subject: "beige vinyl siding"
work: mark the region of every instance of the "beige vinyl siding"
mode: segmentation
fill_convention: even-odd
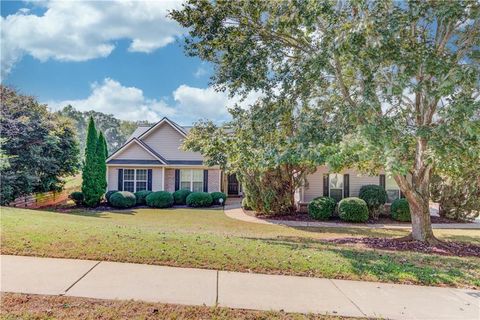
[[[208,192],[217,192],[221,191],[221,180],[220,182],[221,176],[221,171],[217,169],[209,169],[208,172]]]
[[[142,160],[158,160],[148,152],[142,147],[135,142],[133,142],[127,147],[123,150],[122,150],[111,159],[121,159]]]
[[[309,202],[315,198],[323,195],[323,173],[329,173],[329,170],[327,166],[319,166],[316,172],[312,174],[307,176],[308,183],[308,187],[304,188],[303,202]],[[350,197],[358,197],[360,189],[363,185],[379,185],[379,176],[373,176],[363,175],[352,169],[348,169],[340,172],[342,174],[349,174],[349,183],[350,187],[349,192]]]
[[[162,125],[157,128],[152,132],[142,139],[146,144],[161,155],[168,160],[204,160],[200,153],[184,151],[180,149],[182,142],[183,136],[175,129],[167,123],[163,123]]]
[[[107,190],[118,190],[118,168],[120,167],[114,167],[108,166],[107,169]]]
[[[315,197],[323,196],[323,174],[328,172],[328,168],[325,166],[319,166],[316,172],[307,176],[307,180],[308,182],[307,187],[304,188],[303,201],[308,202],[312,201]]]
[[[152,191],[162,191],[162,168],[160,167],[150,168],[152,167],[135,167],[130,166],[126,167],[120,166],[107,166],[107,190],[118,190],[118,169],[126,169],[124,168],[133,169],[152,169]]]

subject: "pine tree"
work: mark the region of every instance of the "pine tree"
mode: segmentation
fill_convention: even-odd
[[[97,183],[98,181],[97,188],[97,194],[100,199],[106,191],[107,184],[106,175],[106,141],[102,132],[100,131],[97,144],[96,153],[96,161]]]
[[[82,177],[82,191],[84,195],[84,200],[86,205],[92,207],[97,205],[100,199],[98,195],[98,184],[97,158],[96,156],[98,140],[97,130],[96,130],[94,121],[92,117],[90,117],[87,132],[87,138],[85,152],[85,160],[83,168]]]
[[[107,142],[105,136],[106,135],[103,135],[103,139],[105,151],[105,159],[107,159],[109,155]]]

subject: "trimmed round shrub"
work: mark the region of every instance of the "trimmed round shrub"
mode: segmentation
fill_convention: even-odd
[[[126,191],[118,191],[113,194],[109,197],[109,201],[112,206],[116,208],[130,208],[135,206],[136,202],[136,198],[134,194],[130,192]]]
[[[117,192],[119,191],[117,190],[110,190],[109,192],[108,190],[104,196],[106,201],[111,205],[110,200],[109,200],[111,196],[112,195]]]
[[[227,195],[225,193],[221,192],[213,192],[209,194],[211,195],[213,202],[213,204],[218,205],[220,205],[220,199],[223,199],[223,203],[224,205],[227,198]]]
[[[146,204],[151,207],[158,208],[167,208],[173,206],[174,202],[174,199],[172,194],[166,191],[156,191],[158,192],[153,192],[149,194],[146,198]]]
[[[208,207],[212,205],[213,201],[212,197],[209,193],[203,192],[192,192],[187,196],[186,200],[186,204],[191,207]]]
[[[333,214],[335,209],[336,203],[335,199],[328,197],[317,197],[310,202],[308,206],[308,213],[311,218],[318,220],[328,220]]]
[[[243,209],[248,210],[252,210],[252,208],[249,203],[247,199],[247,197],[244,197],[242,200],[241,207],[242,205]]]
[[[399,199],[394,200],[391,206],[391,215],[394,220],[400,221],[407,222],[411,221],[411,215],[408,202],[405,198],[401,198]]]
[[[376,185],[365,185],[360,188],[359,194],[359,198],[365,201],[367,205],[370,217],[377,220],[382,210],[383,206],[387,201],[387,194],[385,190],[382,186]]]
[[[182,190],[178,190],[173,193],[174,203],[177,205],[186,205],[186,199],[189,194],[191,194],[191,191],[187,189],[180,189]]]
[[[69,196],[69,198],[73,200],[77,206],[78,206],[82,205],[84,200],[84,196],[82,192],[78,191],[76,192],[72,192]]]
[[[146,197],[150,194],[153,192],[148,190],[143,190],[135,193],[136,200],[136,204],[138,205],[142,205],[146,204]]]
[[[338,209],[340,218],[345,221],[350,222],[365,222],[369,219],[368,209],[367,205],[365,201],[359,198],[355,197],[352,197],[343,199],[339,202],[339,207]]]

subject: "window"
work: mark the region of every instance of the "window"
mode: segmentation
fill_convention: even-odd
[[[334,174],[329,174],[329,196],[336,200],[337,202],[341,200],[343,198],[344,186],[344,178],[342,174],[332,173]]]
[[[191,170],[180,170],[180,189],[186,189],[191,190]]]
[[[192,170],[192,187],[191,191],[194,192],[199,192],[203,191],[203,170]]]
[[[183,170],[180,170],[180,186],[179,184],[180,189],[187,189],[193,192],[199,192],[203,191],[203,170],[202,170],[181,169]]]
[[[134,190],[135,182],[135,170],[133,169],[124,169],[124,175],[123,182],[124,184],[123,189],[124,191],[135,192]]]
[[[136,192],[144,190],[147,190],[147,169],[124,169],[123,184],[123,191]]]
[[[385,188],[387,193],[388,200],[387,201],[388,203],[392,203],[395,200],[399,198],[400,198],[400,190],[395,180],[391,177],[386,177],[386,184]]]

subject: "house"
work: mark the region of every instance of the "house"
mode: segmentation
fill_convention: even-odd
[[[209,167],[203,164],[203,157],[200,153],[181,150],[182,141],[188,133],[190,127],[181,126],[166,117],[150,127],[138,127],[125,144],[107,158],[107,172],[108,190],[119,190],[135,192],[142,190],[163,191],[173,192],[180,189],[185,189],[208,192],[221,191],[226,193],[230,196],[242,196],[242,189],[235,175],[225,175],[219,167]],[[315,172],[307,176],[308,183],[297,192],[296,199],[301,209],[313,199],[320,196],[329,196],[334,198],[338,201],[346,197],[358,197],[361,186],[371,184],[381,185],[386,189],[389,203],[402,196],[399,187],[393,179],[382,174],[375,176],[368,176],[360,174],[356,171],[351,169],[336,173],[330,171],[327,166],[319,166]]]
[[[144,190],[173,192],[180,189],[188,189],[192,191],[201,191],[208,192],[223,191],[226,179],[218,167],[209,167],[203,164],[203,158],[200,153],[181,150],[181,145],[188,132],[189,127],[183,127],[167,118],[164,118],[150,127],[138,127],[125,144],[107,158],[107,189],[134,192]],[[237,196],[239,190],[237,181]],[[228,178],[233,181],[237,179]]]
[[[319,166],[314,173],[307,175],[306,179],[307,183],[305,187],[300,188],[295,196],[299,206],[300,211],[306,211],[306,205],[315,198],[321,196],[329,196],[338,201],[347,197],[358,197],[361,187],[365,185],[378,185],[383,186],[387,193],[387,204],[391,204],[395,200],[403,196],[398,185],[393,178],[387,176],[382,172],[378,175],[372,176],[362,174],[355,170],[351,169],[347,169],[340,172],[331,172],[327,166]]]

